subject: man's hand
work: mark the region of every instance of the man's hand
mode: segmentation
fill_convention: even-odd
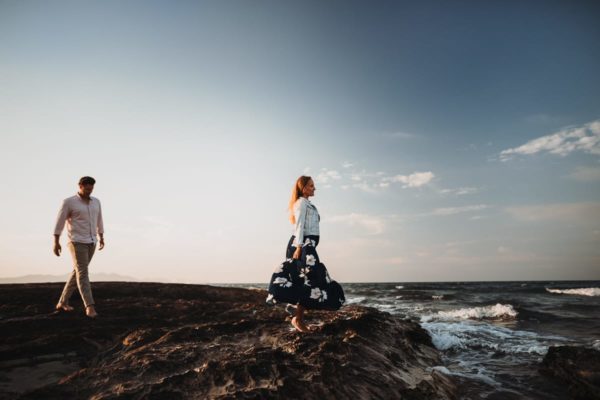
[[[301,247],[297,247],[293,255],[293,259],[297,259],[296,260],[300,259],[301,255],[301,251],[302,249]]]
[[[99,245],[99,250],[102,250],[103,249],[105,245],[103,236],[100,240]]]
[[[55,242],[53,251],[56,256],[60,256],[60,254],[62,250],[60,243],[56,242]]]

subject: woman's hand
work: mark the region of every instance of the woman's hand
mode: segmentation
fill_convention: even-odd
[[[296,249],[293,255],[293,259],[297,259],[296,260],[300,259],[301,255],[301,252],[302,248],[300,247],[296,247]]]

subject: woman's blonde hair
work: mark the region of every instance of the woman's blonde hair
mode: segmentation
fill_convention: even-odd
[[[298,178],[292,190],[292,194],[289,203],[288,207],[289,215],[289,219],[292,224],[296,223],[294,214],[294,210],[293,210],[295,202],[303,195],[303,188],[313,179],[309,176],[305,176],[303,175]]]

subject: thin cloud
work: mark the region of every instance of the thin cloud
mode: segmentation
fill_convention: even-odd
[[[369,235],[375,235],[383,233],[385,229],[385,222],[383,218],[366,214],[354,213],[349,214],[333,216],[327,219],[328,222],[341,223],[351,227],[357,227]]]
[[[354,166],[353,162],[345,161],[342,163],[342,167],[345,168],[350,168]]]
[[[375,193],[381,188],[377,186],[379,185],[373,185],[366,182],[360,182],[352,184],[352,187],[369,193]]]
[[[448,194],[460,196],[464,195],[473,194],[478,192],[478,189],[474,187],[459,187],[461,188],[449,189],[441,189],[439,192],[442,194]]]
[[[363,176],[361,174],[353,173],[352,175],[351,173],[350,179],[353,181],[359,182],[363,180]]]
[[[340,173],[336,170],[331,170],[324,168],[323,168],[319,174],[314,178],[317,183],[328,184],[333,181],[341,179],[341,177]]]
[[[489,205],[481,204],[477,205],[473,205],[457,207],[453,207],[437,208],[427,215],[438,216],[445,216],[482,210],[486,209],[490,207]]]
[[[533,114],[526,117],[525,120],[530,123],[537,124],[555,124],[560,122],[562,118],[562,117],[550,115],[548,114],[541,113],[537,114]]]
[[[423,186],[431,182],[431,180],[436,176],[430,171],[425,172],[416,172],[412,174],[408,175],[398,175],[391,177],[384,177],[381,182],[393,182],[391,183],[399,182],[404,184],[402,188],[414,188]]]
[[[392,138],[409,139],[414,138],[417,136],[416,135],[409,133],[399,131],[397,132],[389,132],[383,133],[383,136]]]
[[[518,155],[529,155],[544,152],[561,156],[565,156],[573,152],[582,152],[596,155],[600,155],[600,119],[577,127],[571,127],[563,129],[555,133],[534,139],[518,147],[508,149],[501,152],[499,157],[501,161],[507,161]]]
[[[600,167],[578,167],[567,177],[582,182],[589,182],[600,181]]]
[[[506,211],[515,219],[527,222],[537,222],[550,221],[564,223],[572,223],[588,225],[596,225],[600,219],[600,202],[583,202],[579,203],[565,203],[541,205],[521,206],[506,208]]]
[[[371,172],[364,170],[354,170],[351,168],[353,164],[346,162],[341,166],[345,168],[339,171],[334,169],[322,168],[320,172],[315,176],[315,182],[326,188],[337,186],[345,190],[352,188],[361,190],[366,192],[373,193],[384,191],[396,183],[401,183],[403,189],[410,188],[418,188],[429,184],[435,178],[435,174],[431,171],[421,172],[417,172],[407,175],[389,175],[383,171]],[[464,191],[469,191],[469,188],[460,188]]]

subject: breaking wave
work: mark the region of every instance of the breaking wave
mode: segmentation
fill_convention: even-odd
[[[533,332],[523,331],[517,331],[484,323],[474,323],[470,321],[457,323],[453,322],[429,322],[420,324],[429,332],[435,347],[439,350],[450,350],[483,349],[502,353],[517,354],[525,353],[543,355],[547,352],[549,343],[564,340],[561,336],[543,336]]]
[[[578,295],[589,296],[600,296],[600,288],[585,288],[563,289],[556,289],[546,288],[546,292],[547,291],[551,293],[562,294]]]
[[[465,308],[447,311],[439,311],[437,314],[421,316],[421,322],[427,322],[433,320],[460,320],[473,319],[480,320],[485,319],[504,320],[517,318],[516,317],[518,313],[511,304],[502,304],[498,303],[498,304],[491,306],[476,307],[470,308]]]

